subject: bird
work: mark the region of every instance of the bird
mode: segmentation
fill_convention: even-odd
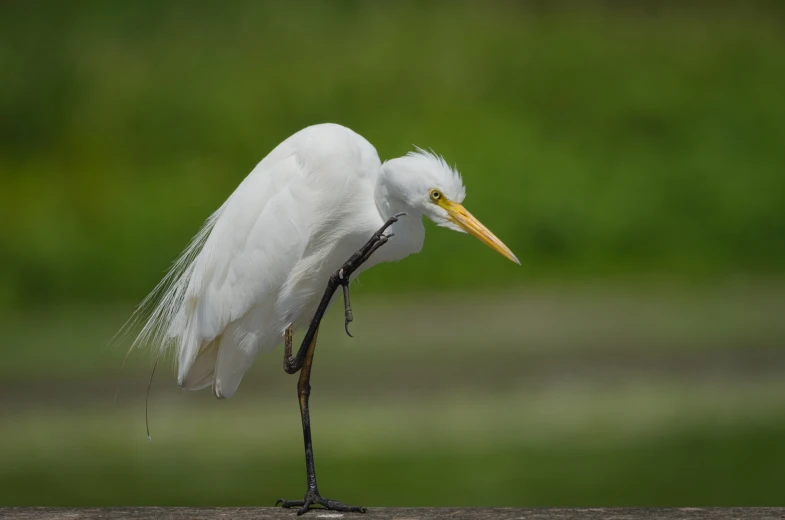
[[[434,152],[418,148],[401,157],[382,162],[374,146],[349,128],[331,122],[306,127],[283,141],[256,165],[228,198],[206,221],[154,290],[142,301],[135,314],[142,327],[131,348],[148,343],[160,354],[174,353],[178,386],[194,391],[211,387],[216,398],[232,398],[256,356],[284,344],[284,370],[290,374],[301,372],[297,387],[306,456],[307,487],[303,500],[279,500],[276,505],[298,509],[298,516],[316,505],[336,511],[363,512],[367,510],[321,496],[315,472],[309,413],[310,377],[319,326],[326,310],[343,292],[346,333],[353,318],[348,286],[361,272],[380,263],[397,261],[422,250],[425,235],[423,217],[440,226],[471,235],[516,264],[521,264],[511,250],[462,206],[466,192],[460,173]],[[306,330],[300,348],[292,354],[293,333]]]

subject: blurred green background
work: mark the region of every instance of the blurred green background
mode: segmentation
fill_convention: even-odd
[[[314,367],[312,407],[316,463],[324,495],[363,505],[447,505],[460,506],[783,505],[785,450],[785,4],[778,2],[309,2],[2,2],[0,9],[0,321],[0,505],[264,505],[303,495],[305,482],[295,379],[281,371],[281,351],[260,357],[234,399],[217,403],[208,392],[180,392],[169,370],[161,370],[151,389],[151,443],[144,431],[144,398],[151,356],[136,351],[120,371],[128,340],[109,341],[206,218],[270,149],[303,126],[328,121],[344,124],[372,141],[383,159],[403,154],[415,145],[431,147],[461,170],[468,189],[466,205],[509,245],[524,265],[514,267],[474,240],[430,226],[422,254],[366,273],[354,293],[355,339],[344,337],[340,313],[329,314]]]

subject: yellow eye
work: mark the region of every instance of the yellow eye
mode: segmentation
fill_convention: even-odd
[[[441,199],[442,195],[440,191],[436,189],[432,189],[431,191],[430,189],[430,196],[433,201],[437,201]]]

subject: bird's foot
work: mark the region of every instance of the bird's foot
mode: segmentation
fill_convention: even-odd
[[[352,336],[349,330],[349,325],[353,320],[353,314],[350,302],[349,289],[350,277],[360,265],[367,261],[373,253],[385,244],[394,235],[393,233],[385,234],[385,231],[401,217],[406,215],[406,213],[399,213],[390,217],[380,229],[375,232],[365,245],[348,260],[343,265],[339,270],[332,275],[337,283],[342,286],[345,306],[345,331],[351,338]]]
[[[335,511],[365,513],[367,509],[361,506],[353,506],[344,504],[341,502],[323,497],[317,494],[307,494],[304,500],[288,500],[280,499],[276,502],[276,506],[280,505],[283,508],[299,508],[297,515],[299,516],[309,511],[313,505],[320,505],[322,508]]]
[[[394,235],[393,233],[387,234],[385,232],[391,225],[398,221],[400,217],[407,215],[406,213],[399,213],[390,217],[379,230],[374,233],[365,245],[344,264],[343,269],[347,275],[351,275],[361,264],[368,260],[373,253],[382,246]]]

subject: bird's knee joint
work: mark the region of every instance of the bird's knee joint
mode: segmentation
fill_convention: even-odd
[[[342,268],[333,273],[330,278],[332,283],[336,286],[341,285],[347,285],[349,280],[348,281],[348,276],[344,273],[344,269]]]

